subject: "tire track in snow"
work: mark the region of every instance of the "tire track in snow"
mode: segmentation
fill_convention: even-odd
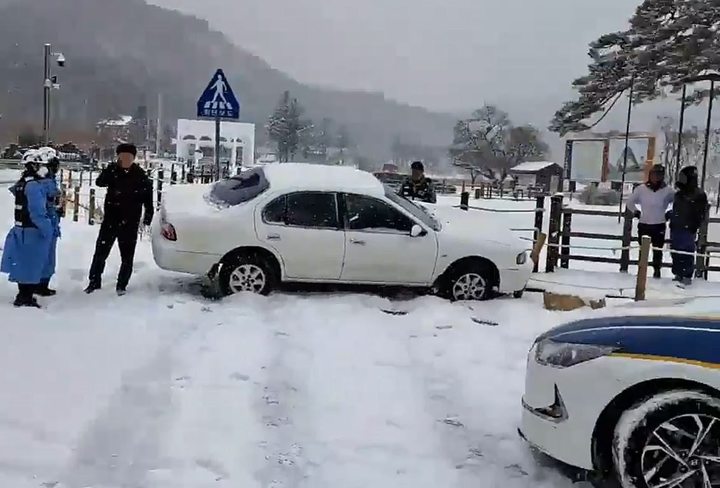
[[[174,352],[180,344],[199,334],[205,334],[209,328],[193,324],[174,334],[158,351],[152,359],[139,368],[123,375],[122,384],[112,397],[107,408],[92,424],[80,439],[72,464],[60,478],[62,488],[109,487],[136,488],[147,488],[146,477],[149,471],[156,469],[164,463],[161,454],[161,441],[172,419],[173,375],[175,363]]]
[[[408,352],[418,379],[426,393],[425,400],[428,410],[436,420],[436,430],[444,447],[444,456],[454,467],[457,476],[453,483],[448,483],[447,487],[468,488],[480,486],[509,488],[514,487],[538,486],[548,478],[546,471],[537,469],[533,466],[527,466],[525,461],[532,458],[514,460],[504,459],[500,449],[500,443],[516,440],[514,431],[506,436],[499,436],[472,426],[482,424],[482,420],[471,416],[472,409],[468,407],[468,401],[464,398],[461,372],[442,365],[443,358],[447,353],[447,346],[436,329],[430,336],[426,330],[411,336],[407,344]],[[562,486],[554,479],[549,486]],[[493,398],[488,398],[487,402],[492,402]],[[412,320],[410,315],[404,319]],[[432,341],[429,346],[425,341]]]
[[[292,332],[287,332],[288,327],[268,329],[270,336],[268,340],[272,352],[269,364],[264,368],[265,378],[258,387],[258,398],[255,405],[256,413],[265,427],[265,440],[259,444],[265,454],[265,465],[254,474],[262,488],[294,488],[304,485],[310,476],[310,470],[316,465],[308,460],[303,435],[308,426],[300,424],[303,420],[299,414],[302,405],[308,404],[303,399],[303,385],[294,372],[299,369],[297,362],[291,365],[291,359],[300,356],[311,356],[312,352],[300,345]],[[275,312],[268,315],[265,321],[269,324],[287,323],[287,311],[278,306]],[[283,297],[271,297],[272,301]]]

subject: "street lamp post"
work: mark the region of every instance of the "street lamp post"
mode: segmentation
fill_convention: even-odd
[[[702,169],[700,187],[704,189],[704,185],[706,177],[706,169],[709,150],[709,143],[712,112],[713,108],[715,85],[716,82],[720,81],[720,72],[713,70],[703,70],[699,75],[692,77],[688,77],[683,80],[686,83],[693,83],[701,81],[711,81],[705,133],[704,149],[703,158],[703,165]],[[683,90],[683,94],[685,94],[685,90]]]
[[[50,140],[50,93],[53,88],[58,89],[57,79],[51,75],[51,58],[54,57],[59,67],[64,67],[66,61],[64,56],[61,52],[53,53],[51,44],[47,43],[44,46],[44,70],[43,93],[43,137],[44,145],[48,147]]]
[[[635,81],[635,75],[633,72],[630,82],[630,88],[626,124],[625,143],[622,174],[621,177],[620,198],[618,218],[618,222],[620,222],[622,211],[624,188],[626,176],[626,170],[628,157],[629,139],[634,91]]]

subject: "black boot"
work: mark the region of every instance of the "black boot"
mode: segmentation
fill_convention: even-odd
[[[653,278],[658,279],[659,279],[662,277],[661,270],[660,268],[655,268],[654,271]]]
[[[101,289],[101,284],[97,282],[90,282],[88,286],[84,289],[85,293],[90,294],[100,289]]]
[[[36,294],[43,297],[50,297],[56,295],[57,291],[53,289],[49,288],[49,280],[42,280],[35,290]]]
[[[15,300],[13,304],[16,307],[24,307],[41,308],[36,299],[34,298],[33,293],[38,285],[26,284],[18,284],[18,293]]]

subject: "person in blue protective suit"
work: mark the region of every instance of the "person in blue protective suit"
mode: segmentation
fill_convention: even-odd
[[[48,214],[47,184],[44,180],[48,172],[39,156],[28,155],[24,171],[20,179],[10,190],[15,199],[15,224],[6,237],[2,258],[0,262],[0,272],[7,273],[10,281],[18,284],[18,293],[14,302],[17,307],[40,307],[34,295],[40,287],[43,280],[55,232],[52,222]]]
[[[36,295],[47,297],[56,295],[56,290],[50,288],[49,284],[52,277],[55,273],[56,263],[57,244],[58,240],[61,236],[60,225],[60,220],[64,211],[56,178],[59,168],[59,160],[56,156],[51,155],[46,165],[48,172],[46,177],[40,180],[45,186],[46,191],[48,216],[51,222],[53,229],[53,235],[47,260],[42,272],[42,278],[36,291]]]

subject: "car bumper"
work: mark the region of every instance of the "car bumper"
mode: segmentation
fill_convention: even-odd
[[[161,269],[200,276],[206,275],[214,265],[218,263],[222,257],[218,255],[206,253],[184,251],[179,249],[177,243],[166,239],[161,235],[158,229],[153,229],[152,240],[152,244],[153,256],[156,263]]]
[[[524,290],[529,280],[532,273],[533,265],[530,259],[528,259],[525,264],[513,268],[499,269],[500,278],[499,291],[501,293],[512,293],[518,291]]]
[[[522,400],[522,417],[520,431],[523,438],[531,445],[543,453],[565,464],[585,470],[593,470],[592,441],[596,422],[606,402],[592,396],[592,369],[586,364],[577,365],[570,368],[560,369],[542,365],[534,361],[534,347],[530,354],[527,367],[525,393]]]

